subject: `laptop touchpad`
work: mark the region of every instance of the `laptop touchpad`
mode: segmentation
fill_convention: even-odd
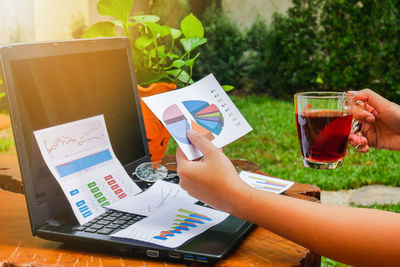
[[[221,223],[213,227],[211,230],[216,231],[222,232],[233,233],[237,232],[246,222],[231,215]]]

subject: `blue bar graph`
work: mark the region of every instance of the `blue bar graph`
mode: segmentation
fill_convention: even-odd
[[[169,238],[164,237],[156,236],[153,238],[162,240],[166,240]]]
[[[63,177],[80,171],[99,164],[108,161],[112,159],[112,156],[109,150],[106,150],[99,152],[70,162],[57,166],[56,167],[56,168],[61,177]]]
[[[173,225],[170,230],[166,231],[161,231],[159,235],[153,236],[154,239],[165,240],[166,240],[170,237],[174,237],[177,234],[181,234],[183,230],[184,231],[188,231],[191,229],[188,227],[197,227],[197,224],[204,224],[203,220],[210,221],[213,219],[205,215],[199,213],[195,213],[191,211],[180,208],[178,211],[184,214],[177,214],[176,216],[177,218],[173,221],[176,221]]]

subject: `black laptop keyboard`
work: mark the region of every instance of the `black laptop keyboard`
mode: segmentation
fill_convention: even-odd
[[[117,232],[130,226],[146,217],[144,216],[128,213],[121,212],[119,211],[109,210],[95,218],[81,226],[77,226],[72,229],[77,231],[107,235]],[[176,173],[173,173],[163,180],[174,183],[179,183],[179,177]],[[139,182],[137,183],[144,191],[154,183]],[[195,204],[200,204],[199,202]]]
[[[72,229],[76,231],[81,231],[89,233],[95,233],[99,234],[108,235],[116,232],[126,228],[146,217],[144,216],[138,215],[116,211],[109,210],[81,226],[77,226]]]

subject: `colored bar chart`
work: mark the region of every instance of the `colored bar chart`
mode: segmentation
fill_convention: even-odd
[[[75,160],[58,166],[56,166],[56,168],[58,172],[61,177],[64,177],[68,175],[73,174],[80,171],[99,164],[108,161],[112,159],[111,152],[107,149],[91,155],[81,158]]]
[[[287,184],[266,179],[260,178],[253,176],[249,176],[249,178],[251,178],[255,180],[255,183],[253,183],[256,187],[267,188],[269,189],[278,191],[286,186]]]
[[[189,231],[192,227],[192,229],[198,226],[198,225],[202,225],[206,222],[209,222],[213,220],[209,217],[205,215],[198,213],[193,212],[182,208],[181,208],[177,210],[179,213],[177,214],[173,224],[170,230],[165,231],[161,231],[160,234],[153,237],[155,239],[162,240],[166,240],[171,237],[173,237],[177,234],[181,234],[185,231]]]

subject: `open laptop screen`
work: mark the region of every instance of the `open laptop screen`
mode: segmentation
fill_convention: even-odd
[[[0,50],[1,62],[12,122],[15,141],[23,180],[33,233],[45,224],[47,219],[59,217],[74,221],[74,217],[66,199],[44,162],[35,140],[33,131],[103,114],[113,150],[130,175],[138,164],[150,160],[131,57],[128,38],[99,38],[62,41],[13,44],[2,46]]]
[[[31,161],[33,131],[97,115],[104,114],[106,124],[114,151],[123,165],[127,164],[145,156],[145,151],[142,139],[141,130],[139,126],[132,79],[125,48],[115,50],[101,51],[22,59],[10,62],[20,115],[22,119],[22,127],[28,155]]]

